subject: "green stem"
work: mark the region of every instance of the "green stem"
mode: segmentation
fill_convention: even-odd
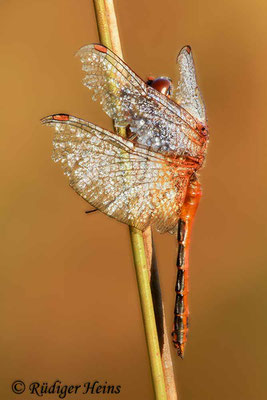
[[[94,5],[97,24],[98,32],[101,43],[105,45],[107,47],[112,49],[111,37],[110,34],[107,17],[105,7],[105,1],[101,0],[93,0]]]
[[[140,299],[145,331],[153,384],[156,400],[167,400],[166,390],[160,352],[152,298],[144,244],[142,232],[135,228],[131,227],[129,228],[135,267]],[[122,58],[120,42],[114,9],[113,0],[93,0],[94,4],[98,30],[101,43],[113,50]],[[125,136],[125,129],[120,129],[120,135]]]
[[[167,399],[164,377],[161,360],[157,331],[150,285],[149,275],[146,262],[146,257],[142,232],[136,228],[130,227],[130,235],[134,260],[141,305],[144,325],[149,356],[152,376],[156,399],[161,400]]]

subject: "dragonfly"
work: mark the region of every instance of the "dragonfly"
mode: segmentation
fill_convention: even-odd
[[[163,76],[156,78],[141,79],[128,65],[108,48],[100,44],[90,44],[81,48],[78,52],[85,75],[82,83],[93,92],[93,99],[99,101],[103,109],[114,122],[115,133],[68,114],[54,114],[41,119],[43,124],[54,128],[55,132],[53,142],[53,160],[60,163],[69,180],[70,186],[91,205],[96,209],[121,222],[144,231],[147,227],[152,226],[161,233],[167,232],[177,235],[178,244],[176,293],[172,339],[178,355],[183,359],[188,333],[189,310],[188,305],[188,285],[189,247],[193,221],[201,196],[201,185],[199,181],[199,171],[205,160],[209,138],[205,107],[197,82],[191,46],[183,46],[176,59],[179,76],[178,83],[174,86],[171,79]],[[126,127],[127,137],[120,136],[116,130]]]

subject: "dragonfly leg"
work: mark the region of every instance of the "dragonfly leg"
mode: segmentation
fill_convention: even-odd
[[[89,214],[100,210],[96,209],[92,209],[94,210],[87,210],[86,209],[85,214]]]
[[[176,293],[176,297],[174,315],[174,325],[172,333],[173,342],[179,356],[183,359],[185,344],[187,340],[189,312],[188,303],[188,279],[189,257],[189,247],[190,243],[192,226],[195,215],[201,196],[201,186],[196,177],[194,176],[189,183],[184,203],[182,207],[178,224],[178,234],[177,238],[178,242],[177,271],[177,279],[175,289]]]

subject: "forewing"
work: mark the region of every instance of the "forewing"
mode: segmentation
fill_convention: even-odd
[[[205,106],[199,89],[197,84],[195,67],[194,64],[192,53],[190,46],[184,46],[180,52],[177,57],[177,64],[179,71],[180,77],[176,91],[174,96],[177,103],[185,109],[205,126],[206,120]]]
[[[62,120],[59,115],[45,117],[42,121],[45,125],[51,125],[55,128],[53,160],[60,163],[74,190],[92,205],[104,213],[122,222],[142,230],[153,223],[159,232],[173,231],[176,226],[188,182],[188,171],[186,167],[175,166],[173,162],[147,149],[137,147],[131,142],[113,133],[74,117],[68,116],[68,120]]]
[[[161,153],[174,153],[177,155],[187,154],[193,156],[197,156],[201,150],[202,143],[201,138],[196,128],[197,124],[196,120],[185,110],[173,101],[149,86],[140,78],[118,57],[113,52],[101,45],[92,44],[81,48],[77,54],[79,55],[86,75],[83,81],[84,85],[94,90],[93,100],[99,99],[105,112],[114,120],[116,126],[125,126],[130,125],[130,130],[136,134],[138,143]]]

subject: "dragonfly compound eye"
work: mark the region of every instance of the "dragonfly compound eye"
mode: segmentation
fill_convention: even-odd
[[[163,94],[167,96],[170,96],[172,93],[172,86],[171,79],[166,77],[158,77],[160,78],[152,79],[154,80],[148,78],[147,84]]]

